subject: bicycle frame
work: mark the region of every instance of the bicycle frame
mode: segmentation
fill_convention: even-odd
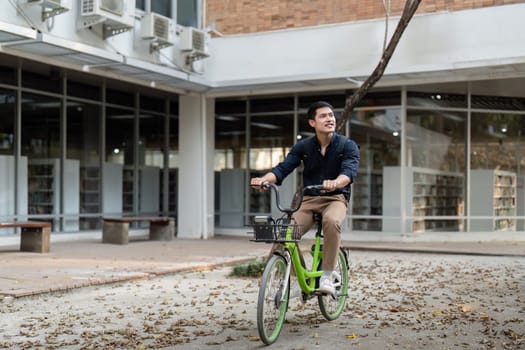
[[[302,291],[307,294],[310,294],[315,291],[315,280],[322,275],[323,271],[319,269],[321,254],[320,250],[321,238],[322,237],[318,236],[315,239],[315,247],[313,253],[313,260],[311,270],[308,270],[306,266],[303,266],[301,258],[301,252],[299,251],[299,247],[297,243],[284,243],[285,248],[290,253],[291,251],[291,258],[298,283]]]
[[[312,254],[312,263],[310,271],[303,263],[302,254],[300,250],[298,242],[290,242],[292,239],[291,234],[292,234],[290,229],[287,230],[286,237],[286,242],[280,243],[284,246],[286,254],[285,258],[288,263],[285,280],[289,282],[291,269],[290,265],[292,265],[294,269],[298,283],[303,293],[308,295],[313,293],[316,289],[315,283],[316,279],[322,275],[323,271],[319,269],[322,256],[321,247],[321,239],[322,239],[320,223],[317,222],[318,226],[316,233]]]
[[[298,243],[292,235],[293,230],[291,226],[287,226],[285,237],[279,244],[283,246],[285,252],[284,257],[287,263],[285,278],[286,283],[283,287],[288,288],[288,284],[290,283],[291,265],[293,266],[299,286],[305,295],[311,295],[316,289],[316,279],[320,277],[324,272],[318,268],[322,257],[321,248],[321,241],[322,237],[321,230],[321,222],[316,219],[317,227],[314,246],[312,253],[313,257],[312,265],[310,271],[303,263],[302,255]],[[293,208],[283,208],[280,204],[279,193],[276,185],[268,183],[262,186],[274,189],[276,197],[276,203],[279,210],[285,214],[283,218],[286,225],[291,225],[292,218],[292,214],[298,210],[303,197],[303,192],[301,192],[297,205]],[[322,190],[322,185],[315,185],[308,188]],[[284,300],[284,293],[280,300]]]

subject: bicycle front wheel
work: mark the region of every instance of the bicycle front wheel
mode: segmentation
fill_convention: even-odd
[[[277,339],[283,326],[288,305],[289,297],[289,284],[286,280],[286,272],[287,262],[281,255],[273,255],[268,262],[264,270],[258,295],[257,314],[257,323],[259,335],[262,341],[267,345],[274,343]]]
[[[324,294],[317,297],[321,312],[325,318],[330,321],[334,320],[339,317],[343,310],[344,309],[347,297],[348,285],[348,268],[346,254],[343,250],[340,250],[338,257],[337,264],[334,271],[336,273],[337,277],[334,282],[336,286],[335,295],[330,295]]]

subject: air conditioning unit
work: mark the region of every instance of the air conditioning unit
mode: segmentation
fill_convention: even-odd
[[[27,0],[27,5],[31,6],[34,5],[42,5],[42,20],[44,21],[49,18],[63,13],[69,11],[71,7],[70,0]]]
[[[135,0],[81,0],[80,6],[81,26],[86,27],[92,26],[96,24],[103,23],[104,29],[104,37],[115,35],[131,29],[134,25],[134,20]]]
[[[149,13],[145,14],[141,21],[141,37],[144,39],[151,39],[165,46],[171,45],[174,43],[175,31],[175,24],[174,20],[156,13]]]
[[[204,31],[197,29],[193,27],[184,27],[180,34],[180,51],[189,51],[196,56],[207,57],[209,56],[208,49],[208,34]]]

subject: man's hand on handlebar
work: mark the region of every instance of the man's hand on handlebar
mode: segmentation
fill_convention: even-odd
[[[255,178],[251,178],[250,185],[251,186],[254,188],[260,189],[258,190],[261,191],[261,192],[269,188],[269,182],[262,178],[257,177]]]
[[[338,184],[337,180],[324,180],[322,184],[323,188],[323,192],[331,192],[337,189],[339,184]]]
[[[262,186],[262,185],[264,181],[262,178],[257,177],[255,178],[251,178],[250,185],[255,187],[258,186]]]
[[[269,186],[264,185],[267,184],[269,185],[277,182],[277,179],[273,173],[269,172],[264,175],[265,176],[251,178],[250,182],[250,186],[254,187],[259,189],[259,191],[262,191],[269,188]]]
[[[339,175],[336,179],[330,180],[324,180],[322,184],[324,190],[322,191],[327,192],[331,192],[337,190],[335,189],[343,188],[349,185],[352,181],[345,175]]]

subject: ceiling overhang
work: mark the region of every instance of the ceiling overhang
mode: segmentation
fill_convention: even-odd
[[[22,56],[50,64],[129,81],[156,88],[163,89],[179,93],[203,92],[211,88],[211,84],[204,79],[195,74],[149,62],[128,57],[121,54],[81,43],[64,39],[28,28],[6,23],[0,22],[0,50],[4,52]]]
[[[383,76],[373,87],[378,88],[384,88],[404,86],[409,86],[488,80],[495,80],[519,78],[525,78],[525,57],[516,57],[503,60],[486,61],[458,62],[448,66],[422,67],[413,67],[409,70],[401,72],[391,71],[387,68]],[[356,89],[369,77],[364,75],[360,76],[352,76],[343,73],[331,76],[321,75],[297,77],[282,77],[273,81],[267,78],[255,79],[248,81],[244,80],[234,81],[223,81],[215,82],[216,87],[209,91],[209,94],[218,97],[238,94],[251,95],[267,94],[278,92],[301,92],[325,90],[349,90]]]
[[[0,22],[0,42],[2,46],[12,45],[26,41],[36,40],[38,33],[37,31],[30,28],[12,25],[4,22]]]

